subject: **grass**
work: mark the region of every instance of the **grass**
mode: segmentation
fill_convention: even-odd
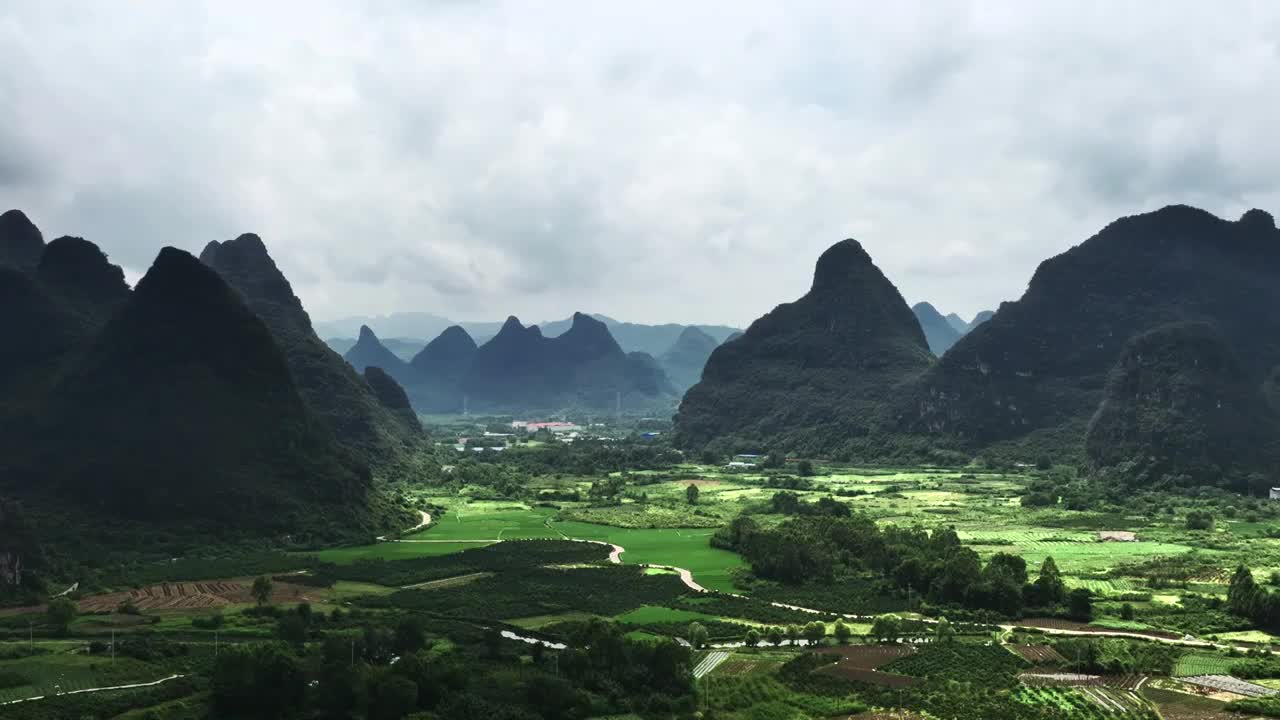
[[[479,545],[460,541],[480,540],[565,537],[614,543],[627,549],[620,558],[625,563],[672,565],[689,569],[698,583],[710,589],[734,591],[730,573],[744,563],[735,553],[710,547],[709,541],[714,529],[630,529],[577,521],[555,522],[551,520],[554,511],[547,508],[530,508],[510,503],[469,503],[447,513],[431,528],[404,538],[408,540],[439,540],[452,542],[404,542],[325,550],[317,554],[322,560],[344,564],[367,558],[397,559],[454,553]]]
[[[430,528],[402,538],[409,540],[497,540],[554,537],[545,524],[555,512],[547,508],[532,508],[516,503],[488,503],[480,502],[449,510]]]
[[[743,560],[735,553],[711,547],[708,541],[714,530],[646,529],[625,529],[579,522],[552,523],[553,528],[567,537],[595,540],[617,544],[627,549],[620,557],[624,564],[635,563],[673,565],[690,570],[696,582],[709,589],[734,592],[731,576],[733,570],[743,566]]]
[[[642,625],[656,623],[681,622],[689,622],[701,620],[718,620],[718,617],[703,613],[657,606],[646,605],[614,618],[619,622],[636,625]]]

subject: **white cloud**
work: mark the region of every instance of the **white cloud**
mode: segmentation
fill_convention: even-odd
[[[579,308],[627,319],[744,322],[803,292],[820,250],[846,236],[858,237],[907,297],[968,314],[1020,295],[1037,262],[1080,241],[1115,217],[1183,201],[1232,217],[1251,205],[1280,210],[1280,146],[1273,137],[1280,120],[1280,9],[1269,3],[1105,3],[922,3],[906,8],[835,2],[795,3],[400,2],[356,3],[223,2],[130,5],[28,1],[6,10],[0,29],[0,204],[24,208],[48,235],[83,234],[128,267],[144,267],[163,243],[192,249],[251,230],[262,235],[315,317],[414,309],[467,319],[562,317]]]

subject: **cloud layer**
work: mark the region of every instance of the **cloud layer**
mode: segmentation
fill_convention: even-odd
[[[630,320],[744,323],[804,291],[820,250],[846,236],[858,237],[907,297],[966,315],[1020,295],[1037,262],[1082,240],[1116,217],[1182,201],[1233,217],[1251,206],[1280,211],[1280,6],[1270,3],[958,3],[730,2],[337,2],[78,3],[26,0],[0,15],[0,203],[25,209],[48,236],[82,234],[136,274],[164,244],[192,249],[251,230],[262,235],[315,318],[416,309],[464,319],[563,317],[577,308]]]

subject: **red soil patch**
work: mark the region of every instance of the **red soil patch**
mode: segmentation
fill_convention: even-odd
[[[841,655],[840,666],[868,670],[874,670],[899,658],[914,654],[915,647],[907,645],[854,645],[850,646],[823,648],[820,652],[827,654]]]
[[[133,590],[92,596],[80,600],[78,606],[82,613],[112,612],[126,602],[130,602],[141,610],[198,609],[221,607],[234,604],[246,604],[254,602],[251,591],[252,581],[242,580],[219,580],[213,581],[174,583],[164,583]],[[275,581],[272,585],[271,602],[296,602],[306,599],[305,594],[314,588]]]
[[[894,687],[906,687],[919,683],[920,679],[891,673],[881,672],[876,669],[897,659],[913,654],[916,650],[913,646],[903,645],[853,645],[840,647],[825,648],[821,650],[824,654],[841,656],[840,662],[822,668],[817,671],[855,682]]]
[[[923,681],[919,678],[878,671],[845,666],[842,662],[838,664],[821,668],[818,672],[838,677],[854,682],[898,688],[912,686]]]

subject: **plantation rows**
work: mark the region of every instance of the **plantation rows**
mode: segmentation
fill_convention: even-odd
[[[500,572],[465,584],[436,589],[402,590],[387,596],[364,596],[357,601],[368,607],[393,607],[424,610],[448,616],[482,619],[508,619],[576,611],[608,616],[621,614],[643,605],[663,605],[690,591],[676,575],[647,575],[638,566],[601,566],[569,569],[537,567]]]
[[[1149,712],[1146,704],[1130,693],[1099,688],[1090,688],[1084,689],[1039,687],[1041,688],[1024,688],[1018,691],[1015,696],[1018,701],[1029,705],[1050,707],[1063,711],[1067,717],[1085,720],[1096,718],[1138,718],[1147,717]]]
[[[316,575],[332,579],[373,583],[391,586],[402,586],[478,572],[496,572],[541,566],[607,562],[611,548],[601,544],[560,540],[524,540],[503,542],[450,554],[395,560],[363,560],[347,565],[326,566],[316,571]]]
[[[898,659],[880,668],[883,671],[924,678],[960,680],[995,686],[1009,686],[1017,672],[1030,666],[1027,661],[998,645],[982,645],[959,643],[941,643],[922,648],[918,653]]]

